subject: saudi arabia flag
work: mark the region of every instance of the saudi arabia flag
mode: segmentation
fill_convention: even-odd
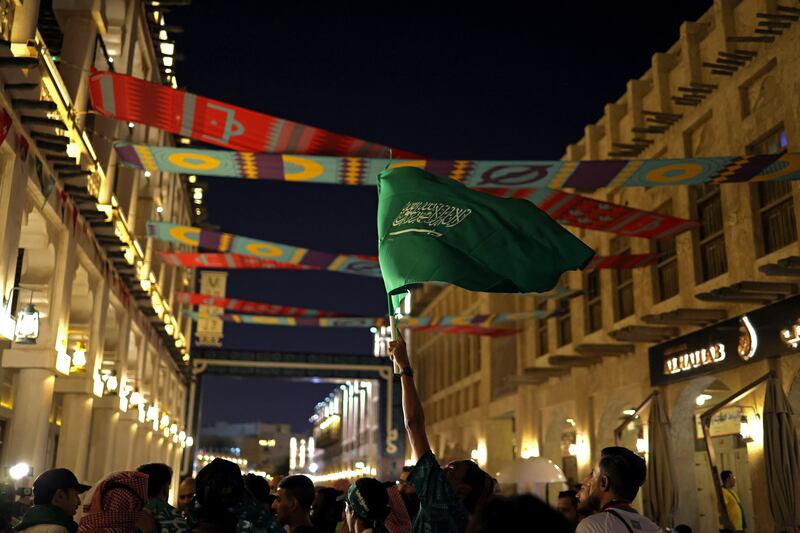
[[[524,200],[500,198],[469,189],[455,180],[435,176],[418,168],[403,167],[384,171],[378,177],[379,202],[378,215],[379,259],[387,293],[392,298],[391,306],[394,310],[410,284],[435,281],[450,283],[473,291],[513,293],[543,292],[552,289],[565,271],[584,268],[595,252],[530,202]]]

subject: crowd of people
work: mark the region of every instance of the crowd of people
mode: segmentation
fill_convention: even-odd
[[[13,529],[30,533],[138,532],[143,533],[217,532],[288,533],[479,533],[513,531],[537,531],[551,533],[609,533],[658,532],[663,530],[631,506],[646,476],[645,460],[623,447],[604,448],[590,476],[576,489],[560,492],[555,508],[529,493],[503,497],[495,480],[472,460],[460,460],[441,466],[430,448],[426,432],[424,414],[416,389],[404,343],[393,341],[390,351],[401,372],[403,413],[408,439],[417,459],[416,466],[404,468],[398,481],[383,482],[371,477],[362,477],[343,487],[316,486],[309,477],[294,474],[279,479],[273,488],[265,478],[251,474],[243,475],[237,463],[217,458],[200,470],[195,478],[184,478],[179,485],[176,509],[168,503],[173,474],[169,466],[157,463],[141,465],[136,471],[114,472],[93,487],[82,484],[68,469],[58,468],[43,473],[33,482],[33,504]],[[78,524],[74,520],[83,494],[91,490],[83,499],[85,504]],[[723,475],[729,492],[736,479],[727,471]],[[741,516],[731,516],[738,531],[744,530]],[[674,531],[681,533],[692,532],[687,526],[678,526]]]

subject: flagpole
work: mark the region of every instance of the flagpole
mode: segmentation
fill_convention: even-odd
[[[392,341],[396,340],[398,334],[396,320],[393,314],[389,314],[390,332],[390,337]],[[394,369],[394,374],[399,375],[402,371],[394,358],[392,358]]]

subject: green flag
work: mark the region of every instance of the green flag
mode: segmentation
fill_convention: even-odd
[[[450,283],[473,291],[513,293],[544,292],[555,286],[563,272],[583,268],[594,255],[594,251],[530,202],[517,199],[500,198],[469,189],[455,180],[435,176],[418,168],[403,167],[384,171],[378,177],[379,202],[378,213],[379,261],[387,293],[391,298],[391,309],[394,310],[410,284],[435,281]]]

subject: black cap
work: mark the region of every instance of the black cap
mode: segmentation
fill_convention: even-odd
[[[57,489],[76,489],[79,493],[83,493],[90,489],[90,485],[81,484],[73,472],[64,468],[55,468],[44,472],[35,479],[33,483],[34,500],[38,500],[43,495],[48,502]],[[45,497],[50,494],[49,498]]]

